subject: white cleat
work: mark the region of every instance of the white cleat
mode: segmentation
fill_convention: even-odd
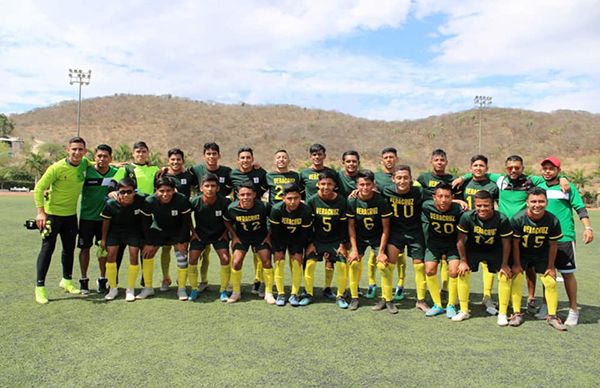
[[[239,301],[241,299],[241,295],[235,292],[232,292],[232,293],[228,299],[227,298],[227,303],[235,303]]]
[[[134,289],[126,289],[125,299],[127,302],[131,302],[135,301],[136,297],[135,299]]]
[[[155,289],[146,287],[142,289],[142,290],[139,294],[135,296],[135,299],[145,299],[149,297],[154,295],[154,290]]]
[[[179,288],[177,292],[177,295],[180,301],[187,301],[188,299],[188,295],[185,288]]]
[[[272,293],[266,293],[264,297],[264,299],[268,305],[269,304],[272,305],[276,303],[276,301]]]
[[[503,326],[508,326],[508,320],[507,315],[503,314],[499,314],[497,320],[497,321],[498,326],[505,327]]]
[[[110,288],[109,292],[105,295],[105,299],[109,301],[114,300],[118,295],[118,289],[116,288]]]
[[[458,322],[463,321],[470,318],[470,314],[466,312],[461,311],[453,317],[452,318],[451,317],[452,321]]]
[[[498,314],[498,311],[496,307],[491,298],[487,297],[484,297],[482,301],[482,306],[483,304],[486,308],[486,312],[490,315],[494,316]]]

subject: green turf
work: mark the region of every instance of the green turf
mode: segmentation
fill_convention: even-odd
[[[578,245],[578,256],[581,317],[579,326],[564,333],[555,332],[545,322],[529,319],[520,328],[499,328],[494,317],[486,316],[480,305],[472,304],[473,318],[459,324],[441,317],[427,319],[414,308],[414,284],[412,268],[407,273],[408,298],[400,304],[400,313],[392,316],[385,312],[373,313],[370,308],[374,301],[362,301],[362,307],[356,312],[338,310],[333,303],[319,299],[314,305],[304,308],[268,306],[244,288],[243,302],[227,306],[217,300],[218,267],[213,257],[210,273],[211,290],[195,303],[177,301],[174,288],[149,300],[125,303],[122,291],[118,300],[107,304],[95,293],[87,297],[67,296],[57,288],[61,272],[59,249],[55,253],[47,280],[51,303],[42,307],[33,301],[36,259],[39,247],[39,234],[22,226],[24,220],[35,215],[32,197],[4,197],[0,198],[2,228],[0,233],[2,269],[0,273],[2,332],[0,343],[0,386],[258,386],[432,386],[497,386],[511,384],[519,386],[540,386],[554,384],[573,386],[595,386],[600,352],[600,297],[597,286],[600,275],[598,240],[588,246]],[[472,283],[472,302],[481,299],[481,275],[475,274]],[[566,316],[567,304],[563,285],[559,282],[561,315]],[[244,269],[244,283],[251,282],[251,260],[247,260]],[[318,267],[316,285],[323,285],[323,267]],[[600,227],[600,213],[592,213],[592,222]],[[91,264],[90,279],[98,275],[97,265]],[[157,262],[155,269],[156,286],[160,270]],[[125,265],[120,273],[122,280],[127,276]],[[80,277],[76,263],[74,278]]]

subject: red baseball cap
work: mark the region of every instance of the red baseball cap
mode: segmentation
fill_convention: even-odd
[[[560,168],[560,159],[559,159],[556,157],[548,157],[543,160],[542,159],[541,165],[542,165],[548,162],[555,166],[555,167]]]

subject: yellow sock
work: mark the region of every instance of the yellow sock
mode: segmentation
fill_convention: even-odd
[[[177,269],[178,281],[177,279],[178,287],[179,289],[186,288],[187,277],[188,273],[188,268],[179,268]]]
[[[331,268],[325,267],[325,287],[327,288],[331,288],[333,282],[334,268]]]
[[[170,278],[169,273],[169,269],[171,258],[171,246],[163,246],[161,249],[161,264],[162,274],[164,279]]]
[[[359,281],[358,274],[359,270],[358,269],[360,264],[358,260],[354,260],[349,266],[349,286],[352,300],[353,299],[357,299],[358,297],[358,279]]]
[[[191,263],[188,267],[188,277],[190,285],[192,290],[197,290],[198,288],[198,265],[191,265]]]
[[[508,311],[508,306],[511,294],[511,290],[510,279],[503,274],[498,273],[498,288],[499,310],[499,314],[507,315]]]
[[[106,275],[110,288],[117,288],[117,266],[116,262],[107,262],[106,265]]]
[[[425,263],[414,263],[413,266],[415,274],[415,280],[416,288],[417,300],[421,301],[425,300],[426,294],[426,286],[427,284],[425,272]]]
[[[240,294],[241,292],[241,287],[242,269],[238,270],[236,270],[233,268],[231,268],[231,277],[232,289],[234,293]]]
[[[263,270],[262,263],[259,256],[258,257],[258,253],[254,253],[253,255],[253,259],[255,274],[255,282],[264,282],[263,274]]]
[[[447,260],[441,260],[441,267],[440,272],[442,285],[442,289],[444,290],[448,290],[448,283],[449,279],[448,268],[448,264]]]
[[[455,277],[456,278],[450,277],[448,283],[448,300],[447,305],[455,305],[458,298],[458,279],[459,278]]]
[[[377,265],[375,253],[371,250],[370,252],[367,263],[368,285],[376,285],[376,267],[377,269],[376,263]]]
[[[457,286],[460,305],[460,310],[466,313],[470,312],[469,311],[469,302],[470,284],[471,272],[466,272],[464,276],[458,276],[458,282]]]
[[[273,290],[273,284],[274,272],[273,268],[264,268],[263,266],[263,277],[265,285],[265,293],[268,294],[272,294]]]
[[[548,311],[548,315],[552,316],[556,315],[558,303],[558,293],[556,285],[556,280],[550,276],[546,275],[547,276],[541,276],[540,278],[544,286],[544,297],[545,295]]]
[[[297,261],[295,260],[291,260],[292,283],[292,287],[291,294],[294,295],[298,295],[299,293],[301,283],[302,279],[302,271],[301,264]]]
[[[359,260],[357,270],[358,268],[357,275],[357,287],[360,287],[360,283],[362,276],[363,268],[363,264],[361,260],[360,262]]]
[[[201,282],[206,283],[208,283],[208,270],[210,262],[210,255],[211,249],[209,244],[204,250],[201,255],[202,257],[202,261],[200,267],[200,274]]]
[[[393,278],[395,270],[395,264],[390,264],[386,265],[382,263],[377,263],[377,267],[379,270],[381,275],[382,291],[382,298],[389,302],[393,301]]]
[[[128,277],[127,288],[130,289],[134,289],[137,278],[140,268],[139,264],[135,265],[130,263],[128,271]],[[115,284],[116,282],[116,272],[115,274]],[[115,265],[116,267],[116,262]]]
[[[489,272],[487,263],[485,262],[481,262],[483,280],[483,296],[486,297],[491,298],[492,291],[494,278],[494,274],[490,272]]]
[[[511,290],[511,295],[513,310],[516,314],[521,312],[522,295],[522,286],[525,273],[521,272],[512,279]]]
[[[398,257],[397,266],[398,278],[397,287],[403,288],[404,286],[406,271],[406,255],[402,254],[399,254]]]
[[[283,295],[285,294],[284,281],[285,263],[285,259],[281,259],[283,260],[276,261],[275,264],[274,274],[276,287],[277,291],[278,294]]]
[[[220,290],[218,291],[222,292],[225,291],[230,280],[232,268],[229,264],[225,265],[221,265],[220,268]]]
[[[317,262],[314,260],[307,260],[305,266],[305,275],[304,273],[305,289],[308,295],[314,296],[314,276]]]
[[[142,268],[144,279],[144,283],[146,288],[152,288],[153,286],[153,274],[154,258],[150,258],[148,259],[143,259],[143,264]]]
[[[341,297],[343,296],[346,289],[347,281],[347,264],[344,262],[339,261],[335,263],[337,275],[337,297]]]
[[[431,298],[436,305],[440,307],[442,306],[441,301],[440,290],[437,275],[430,276],[426,275],[426,279],[427,287],[428,287]]]

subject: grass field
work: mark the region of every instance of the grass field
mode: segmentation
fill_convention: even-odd
[[[35,215],[32,198],[28,196],[0,196],[0,234],[1,254],[0,290],[2,327],[0,341],[0,386],[326,386],[544,386],[548,385],[597,386],[600,351],[600,295],[597,288],[600,271],[599,241],[578,248],[580,325],[563,334],[554,330],[544,322],[530,318],[519,328],[499,328],[494,317],[487,316],[480,305],[472,304],[472,319],[461,323],[452,322],[442,316],[428,319],[414,309],[414,277],[410,265],[407,274],[408,298],[399,305],[401,312],[394,316],[384,312],[375,313],[370,310],[373,301],[362,301],[362,307],[356,312],[339,310],[333,303],[321,299],[306,308],[268,306],[245,288],[242,303],[227,306],[217,300],[218,265],[211,264],[210,273],[211,290],[195,303],[177,301],[174,288],[149,300],[125,303],[122,290],[118,300],[108,303],[94,293],[87,297],[67,296],[58,287],[61,271],[59,248],[55,253],[47,280],[50,303],[44,306],[34,303],[35,264],[40,242],[39,234],[22,226],[24,220]],[[559,283],[559,310],[564,319],[568,309],[563,284]],[[479,301],[481,297],[480,275],[474,275],[471,301]],[[251,282],[251,260],[246,260],[244,282]],[[318,267],[316,285],[323,285],[323,269]],[[592,223],[600,228],[600,212],[592,214]],[[92,263],[90,278],[95,279],[99,271]],[[79,267],[75,264],[74,279],[79,279]],[[158,263],[155,268],[155,279],[160,277]],[[119,275],[125,280],[125,264]]]

